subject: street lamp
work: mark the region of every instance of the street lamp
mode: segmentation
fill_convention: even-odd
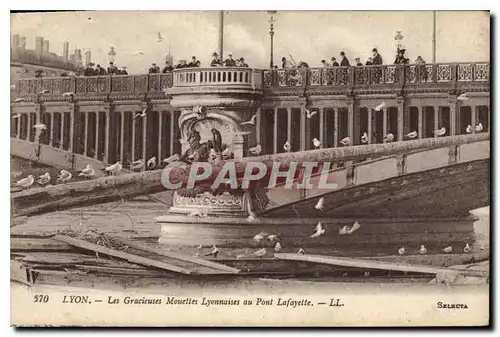
[[[108,54],[109,58],[110,63],[115,61],[115,57],[116,53],[114,49],[114,47],[110,47],[110,50]]]
[[[270,69],[272,69],[274,65],[273,64],[273,44],[274,28],[274,24],[275,18],[274,17],[277,11],[273,10],[275,11],[267,11],[267,12],[269,15],[269,19],[270,27],[269,25],[270,44]]]
[[[396,50],[399,51],[401,49],[403,49],[402,41],[404,37],[403,36],[401,33],[401,31],[396,31],[395,42],[396,40]]]

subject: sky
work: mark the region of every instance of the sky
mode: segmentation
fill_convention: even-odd
[[[11,35],[18,34],[26,37],[26,48],[35,49],[35,36],[42,36],[50,41],[50,51],[62,55],[64,41],[70,41],[70,53],[76,48],[91,50],[93,63],[107,64],[110,46],[115,46],[117,66],[128,66],[129,73],[144,73],[153,61],[162,66],[170,47],[175,62],[181,59],[189,60],[194,54],[202,62],[202,66],[208,66],[212,52],[217,51],[218,11],[89,11],[83,12],[37,13],[11,14]],[[278,11],[275,16],[274,63],[280,65],[280,58],[291,54],[296,61],[306,61],[311,66],[319,66],[322,59],[339,58],[339,53],[343,50],[351,61],[358,56],[364,63],[370,55],[373,47],[377,47],[386,64],[394,62],[396,31],[401,31],[404,37],[403,44],[407,51],[407,57],[413,60],[420,55],[428,62],[432,62],[432,11]],[[490,17],[488,12],[445,11],[437,13],[436,38],[437,51],[436,62],[457,62],[490,61]],[[266,11],[232,11],[224,13],[224,55],[230,52],[237,57],[243,57],[252,68],[268,68],[270,55],[269,18]],[[163,36],[163,42],[157,43],[158,31]],[[140,50],[145,55],[133,55]]]

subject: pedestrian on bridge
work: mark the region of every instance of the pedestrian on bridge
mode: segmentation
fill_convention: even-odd
[[[107,69],[107,73],[110,75],[114,75],[118,73],[118,70],[116,66],[115,66],[113,62],[109,62],[109,65]]]
[[[341,59],[340,67],[341,66],[350,66],[350,64],[348,58],[346,56],[344,51],[341,51],[340,53]]]
[[[383,63],[383,61],[382,56],[378,53],[378,49],[377,48],[373,48],[372,50],[373,56],[373,62],[372,60],[373,65],[382,65]]]

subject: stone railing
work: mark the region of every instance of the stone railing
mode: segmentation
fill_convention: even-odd
[[[490,82],[490,65],[488,61],[478,63],[458,63],[394,65],[351,67],[287,69],[264,70],[264,87],[271,87],[322,86],[353,87],[367,85],[401,85],[405,83],[410,84],[444,83],[461,82]]]
[[[262,77],[263,71],[255,69],[234,67],[213,67],[209,68],[187,68],[174,70],[173,87],[180,87],[205,86],[232,85],[245,85],[260,89],[262,88]]]

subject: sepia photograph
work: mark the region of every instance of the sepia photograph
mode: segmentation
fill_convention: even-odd
[[[50,11],[10,13],[10,261],[11,326],[19,327],[49,326],[264,327],[488,326],[490,322],[490,134],[491,128],[490,11],[300,11],[263,9],[258,11],[226,10],[158,11]]]

